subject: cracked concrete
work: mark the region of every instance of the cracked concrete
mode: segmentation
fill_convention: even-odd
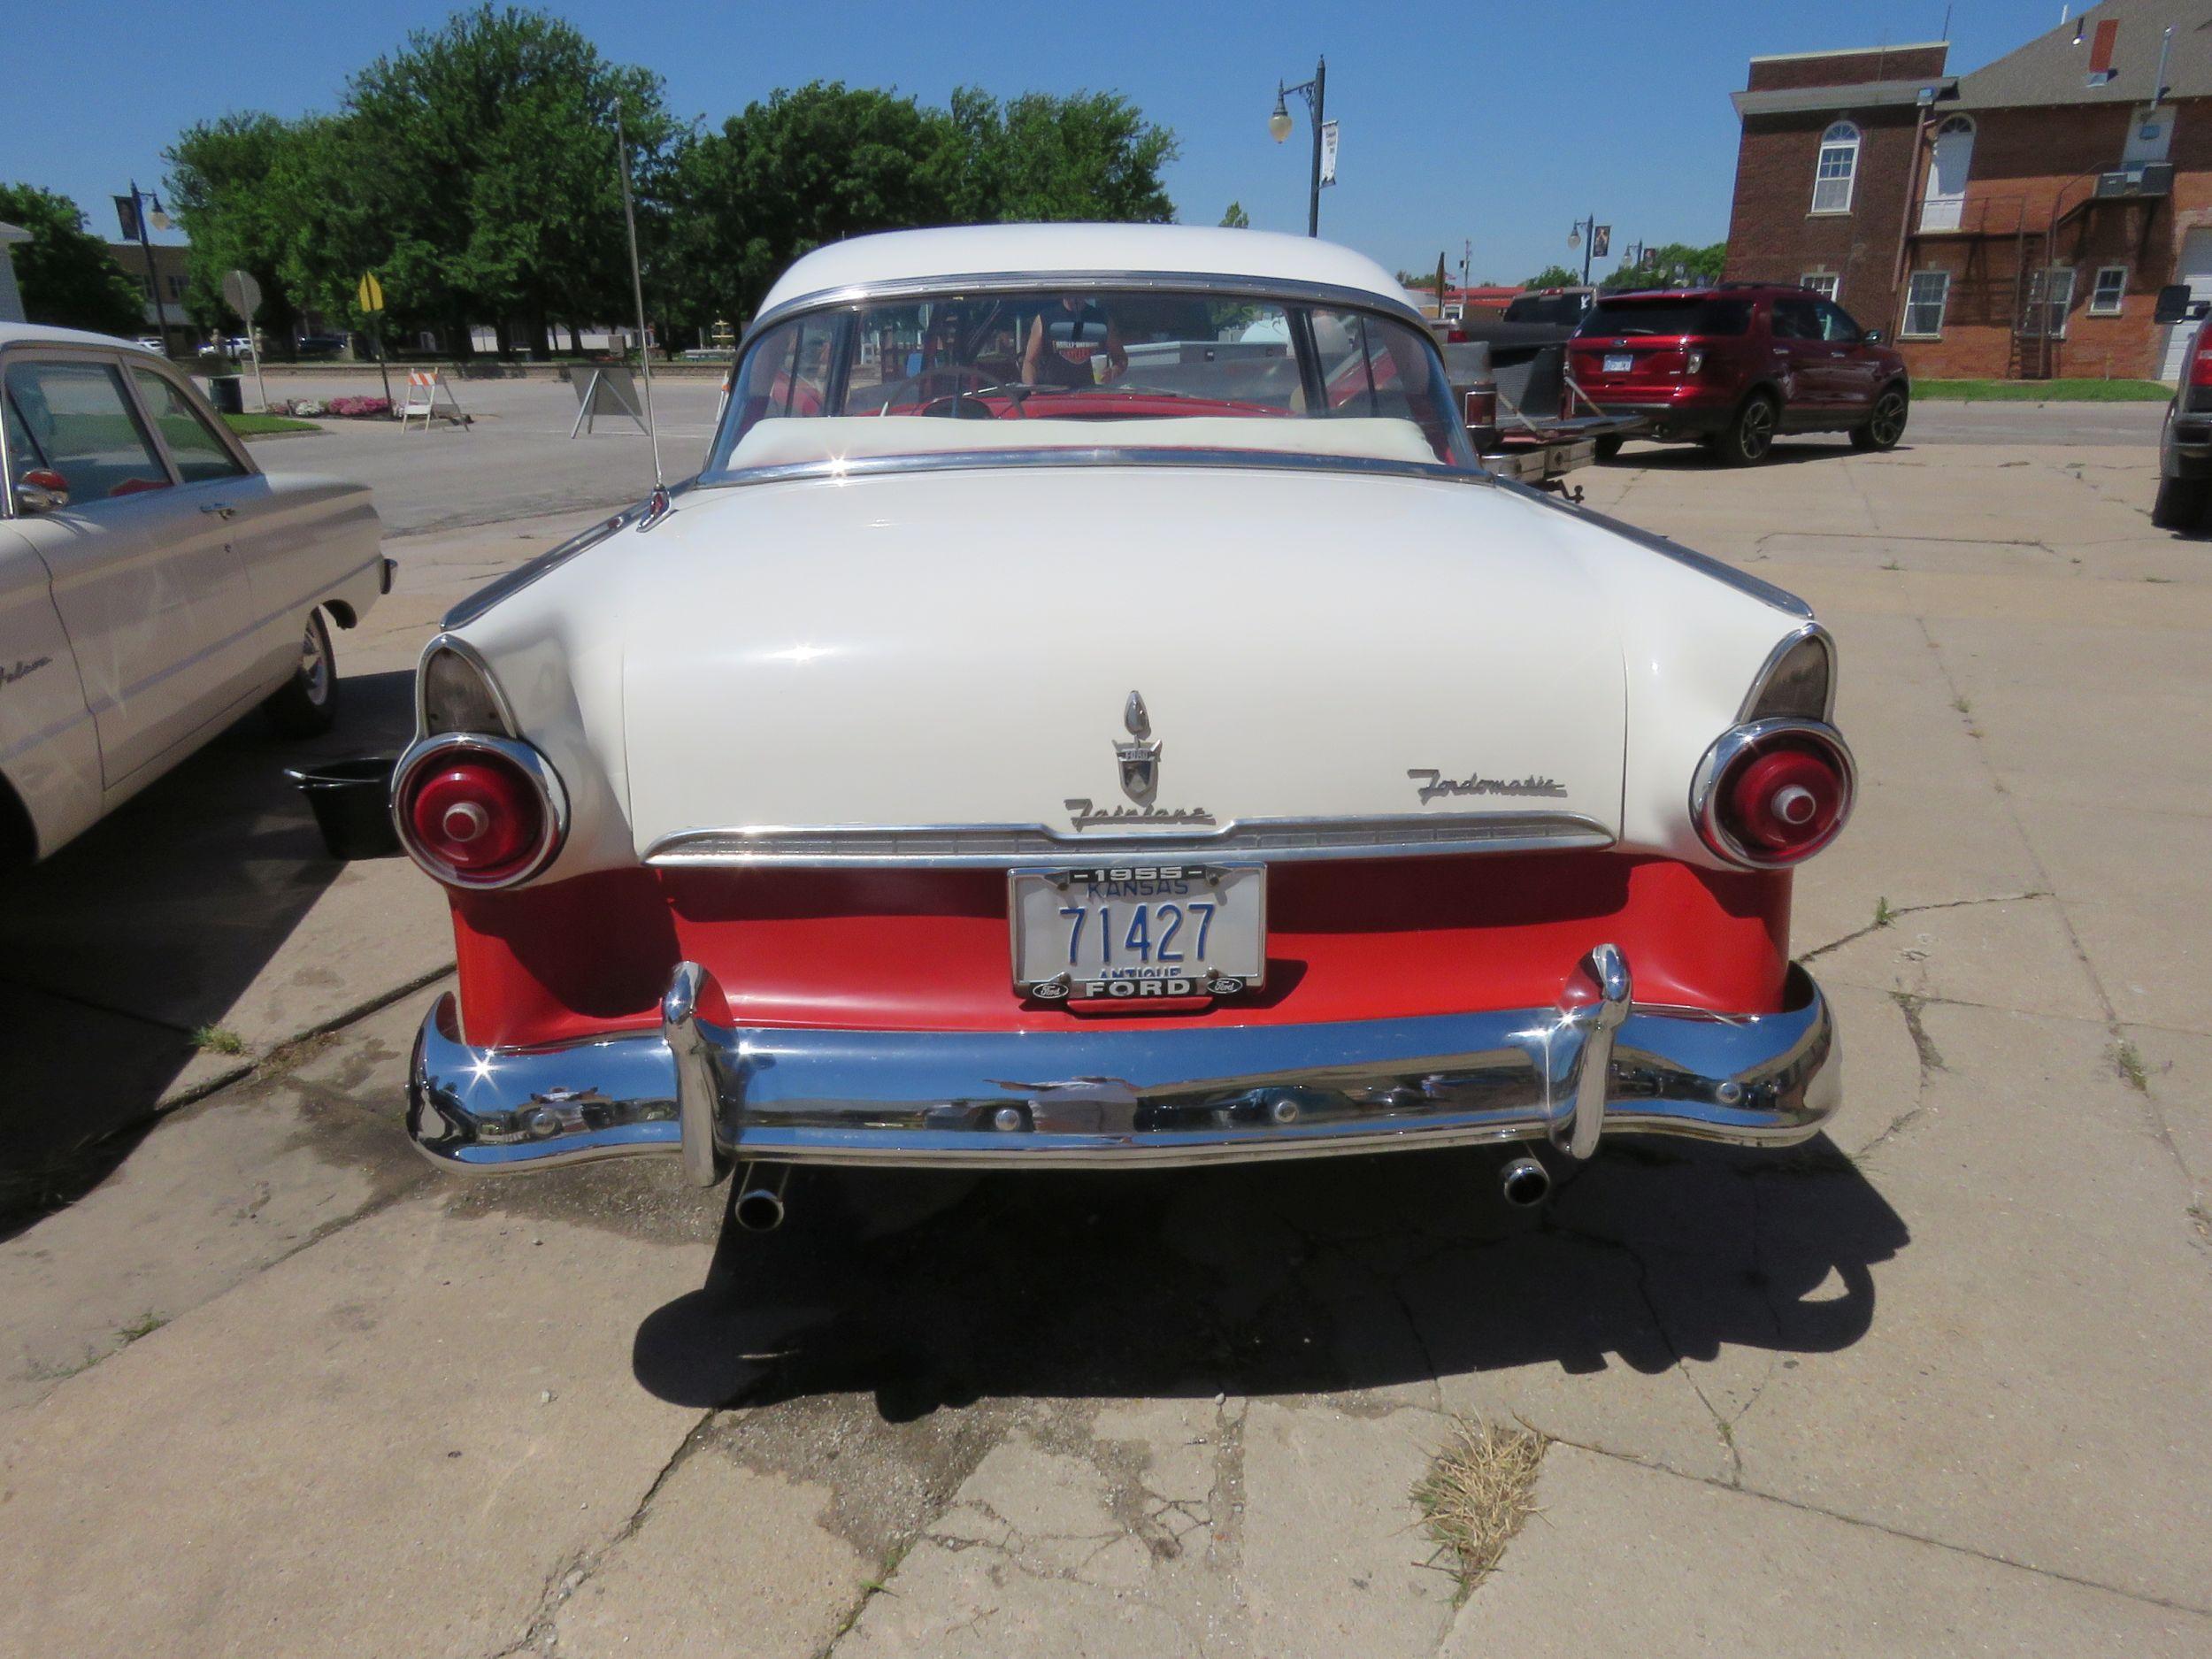
[[[1479,1153],[1107,1178],[801,1172],[782,1233],[741,1236],[668,1165],[600,1166],[525,1182],[454,1185],[400,1143],[398,1079],[426,990],[380,1002],[440,965],[405,910],[406,870],[358,865],[349,891],[313,879],[292,821],[257,797],[238,932],[180,956],[197,976],[95,1010],[76,946],[0,1015],[94,1039],[82,1122],[138,1125],[87,1170],[84,1197],[0,1244],[0,1516],[22,1591],[0,1607],[0,1651],[528,1654],[1464,1655],[1613,1646],[1662,1652],[2205,1652],[2211,1574],[2212,1029],[2194,989],[2211,921],[2211,584],[2200,548],[2147,529],[2151,453],[2051,445],[1847,454],[1809,445],[1772,470],[1722,474],[1648,451],[1586,475],[1593,500],[1807,593],[1838,634],[1863,791],[1857,823],[1798,879],[1794,941],[1829,988],[1845,1033],[1847,1110],[1824,1141],[1773,1154],[1612,1141],[1537,1216],[1504,1209]],[[1465,1605],[1420,1532],[1409,1492],[1455,1415],[1522,1420],[1553,1440],[1531,1523]],[[551,541],[500,529],[403,543],[410,569],[372,647],[403,665],[450,586]],[[144,812],[194,818],[199,856],[225,843],[219,782],[266,764],[244,741]],[[249,1013],[254,1052],[219,1066],[173,1052],[180,1020]],[[182,856],[133,873],[130,897],[183,939]],[[18,925],[49,939],[67,910],[67,869]]]

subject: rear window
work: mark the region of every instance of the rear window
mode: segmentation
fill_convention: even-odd
[[[1740,335],[1747,331],[1751,305],[1744,299],[1655,297],[1601,300],[1583,320],[1578,336],[1694,335],[1714,336]]]

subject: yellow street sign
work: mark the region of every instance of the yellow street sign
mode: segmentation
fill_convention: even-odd
[[[385,309],[384,294],[378,278],[372,273],[362,276],[357,291],[360,310],[365,313],[380,312]]]

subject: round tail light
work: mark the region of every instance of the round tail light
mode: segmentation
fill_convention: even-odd
[[[565,801],[554,773],[534,749],[514,741],[476,735],[454,734],[430,739],[401,763],[394,792],[394,810],[403,843],[417,862],[440,879],[459,886],[490,887],[511,885],[541,871],[557,850],[565,827]]]
[[[1693,810],[1701,835],[1716,852],[1735,864],[1758,868],[1783,867],[1800,862],[1832,842],[1847,817],[1855,791],[1855,764],[1839,733],[1821,722],[1771,719],[1736,727],[1717,742],[1701,764],[1693,791]]]

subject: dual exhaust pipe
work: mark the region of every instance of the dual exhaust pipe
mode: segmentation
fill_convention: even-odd
[[[786,1193],[793,1167],[790,1164],[746,1164],[740,1171],[731,1212],[739,1228],[755,1233],[766,1233],[780,1228],[787,1216]],[[1547,1201],[1553,1184],[1548,1169],[1534,1156],[1524,1154],[1505,1161],[1500,1171],[1500,1190],[1506,1202],[1517,1208],[1533,1208]]]

